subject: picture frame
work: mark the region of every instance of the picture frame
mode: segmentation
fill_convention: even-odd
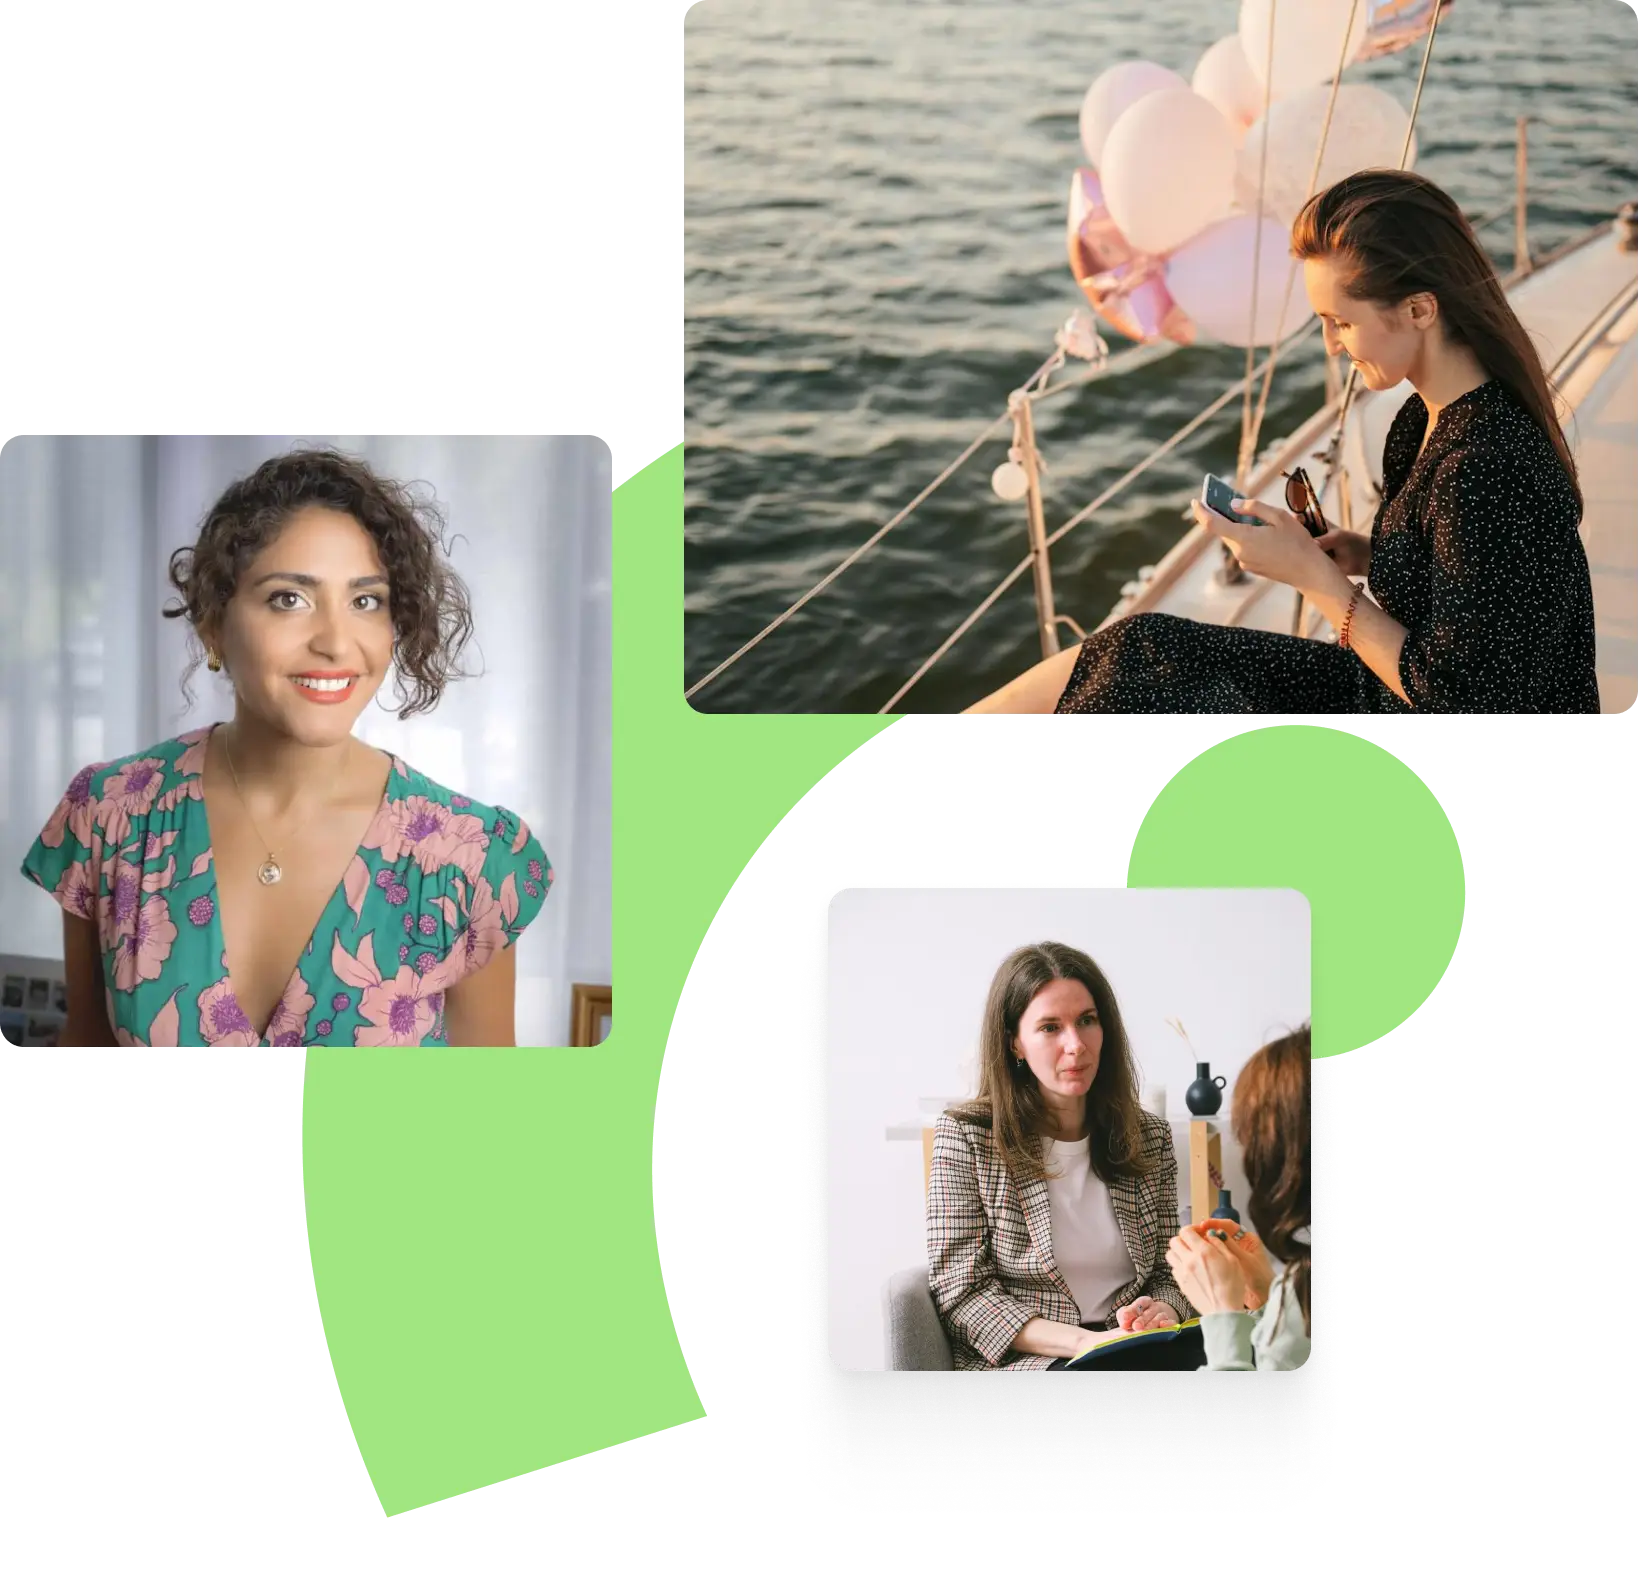
[[[596,1047],[607,1039],[613,1027],[613,1005],[611,984],[572,984],[572,1002],[569,1047]]]

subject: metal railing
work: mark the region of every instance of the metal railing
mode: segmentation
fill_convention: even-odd
[[[1023,575],[1032,572],[1040,646],[1045,659],[1059,651],[1058,627],[1065,623],[1080,638],[1084,635],[1073,619],[1056,611],[1049,551],[1059,542],[1127,490],[1135,481],[1262,376],[1282,351],[1316,334],[1321,322],[1314,320],[1273,347],[1265,360],[1236,380],[1202,410],[1055,529],[1048,530],[1043,510],[1032,406],[1115,374],[1141,369],[1176,352],[1179,346],[1164,340],[1103,358],[1092,368],[1049,383],[1047,376],[1065,357],[1056,355],[1010,395],[1008,408],[991,422],[913,499],[741,646],[686,688],[686,699],[696,696],[828,588],[908,519],[1006,425],[1014,424],[1014,446],[1025,458],[1028,552],[966,616],[878,711],[889,714]],[[1509,200],[1471,221],[1478,234],[1509,214],[1515,214],[1515,268],[1501,281],[1509,286],[1587,241],[1591,233],[1576,236],[1542,257],[1533,258],[1526,242],[1526,116],[1518,120],[1515,191]],[[1320,493],[1325,494],[1332,479],[1352,389],[1349,383],[1323,406],[1340,412]]]

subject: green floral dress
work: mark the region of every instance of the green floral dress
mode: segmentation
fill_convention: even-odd
[[[538,912],[554,877],[543,850],[518,816],[442,788],[395,757],[381,804],[320,919],[262,1037],[236,1000],[227,962],[202,788],[208,727],[120,760],[81,769],[25,859],[21,870],[69,912],[98,925],[108,1016],[122,1045],[445,1045],[444,993],[516,939]]]

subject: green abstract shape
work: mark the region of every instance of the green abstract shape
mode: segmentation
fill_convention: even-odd
[[[1372,1042],[1410,1018],[1438,984],[1457,945],[1464,905],[1464,869],[1456,836],[1438,800],[1407,766],[1384,750],[1349,733],[1314,726],[1285,726],[1245,732],[1206,751],[1177,773],[1153,802],[1136,836],[1127,877],[1130,887],[1292,887],[1306,894],[1311,906],[1313,1058],[1343,1053]]]

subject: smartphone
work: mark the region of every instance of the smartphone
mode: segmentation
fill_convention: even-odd
[[[1216,476],[1209,474],[1204,478],[1200,499],[1204,505],[1231,521],[1248,525],[1261,525],[1262,521],[1253,515],[1240,513],[1233,509],[1232,502],[1237,493],[1230,484]]]

